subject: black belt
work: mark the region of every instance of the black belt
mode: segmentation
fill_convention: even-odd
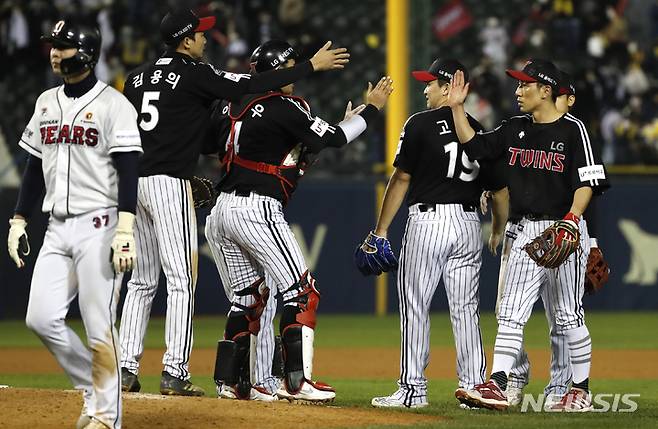
[[[235,195],[238,196],[244,197],[248,197],[250,196],[252,191],[250,190],[242,190],[236,189],[235,191]]]
[[[442,204],[419,204],[418,208],[420,212],[435,212],[436,210],[436,206]],[[475,205],[463,204],[461,204],[462,208],[463,208],[464,212],[475,212],[477,209]],[[455,203],[458,204],[460,203]]]

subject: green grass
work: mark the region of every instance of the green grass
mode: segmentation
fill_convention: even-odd
[[[319,315],[315,341],[319,347],[399,347],[399,315],[391,315],[384,317],[376,317],[369,315]],[[623,313],[589,312],[587,316],[587,324],[591,334],[595,348],[614,349],[658,349],[658,336],[654,333],[658,324],[658,312],[627,312]],[[4,347],[42,347],[40,340],[27,329],[22,321],[1,321],[0,326],[0,349]],[[203,316],[194,319],[195,348],[214,348],[223,331],[225,318]],[[547,323],[542,311],[535,311],[525,330],[525,345],[529,348],[545,347],[548,343]],[[454,343],[448,313],[433,313],[431,319],[431,345],[437,347],[453,347]],[[145,346],[149,348],[164,347],[164,318],[153,318],[149,326]],[[493,344],[497,326],[494,313],[484,313],[481,318],[481,325],[485,346],[488,350]],[[81,321],[74,320],[69,323],[79,334],[84,332]]]
[[[566,415],[547,413],[522,413],[517,410],[500,413],[483,410],[463,410],[457,407],[453,394],[456,384],[454,379],[432,379],[429,383],[429,408],[416,411],[394,411],[404,413],[418,413],[441,416],[446,418],[436,425],[415,426],[422,428],[436,427],[465,428],[485,427],[489,429],[506,428],[629,428],[638,429],[658,427],[658,380],[592,380],[591,387],[594,393],[639,393],[638,410],[633,413],[608,412],[579,415]],[[385,317],[320,315],[315,343],[321,347],[399,347],[399,320],[397,315]],[[658,338],[654,331],[658,324],[658,312],[638,313],[588,313],[587,321],[596,349],[658,349]],[[391,394],[396,388],[395,380],[368,380],[324,379],[338,389],[337,406],[369,408],[369,401],[374,396]],[[71,388],[68,379],[62,374],[32,375],[0,374],[0,384],[24,387],[47,388]],[[0,356],[4,347],[42,347],[40,341],[25,328],[22,321],[0,322]],[[223,329],[225,319],[217,317],[197,317],[195,321],[195,348],[215,347],[217,339]],[[448,314],[438,313],[432,315],[431,344],[435,347],[454,347]],[[528,348],[548,347],[546,320],[541,312],[536,312],[526,327],[526,344]],[[164,318],[153,319],[149,327],[146,342],[146,347],[162,347],[164,335]],[[486,350],[490,351],[496,332],[496,323],[493,314],[484,314],[481,321]],[[214,387],[210,374],[194,374],[194,381],[212,395]],[[144,376],[140,378],[144,392],[158,392],[158,376]],[[547,380],[534,379],[526,392],[540,394]],[[619,365],[655,365],[655,362],[620,362]],[[73,321],[72,325],[79,333],[83,329],[80,321]],[[380,426],[375,429],[396,428],[400,426]]]

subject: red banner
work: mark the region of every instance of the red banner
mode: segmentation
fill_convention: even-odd
[[[473,19],[468,9],[462,0],[454,0],[443,6],[436,14],[432,21],[432,27],[435,34],[440,40],[445,40],[457,34],[472,24]]]

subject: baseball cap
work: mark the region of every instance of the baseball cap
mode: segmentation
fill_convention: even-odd
[[[507,69],[506,72],[509,76],[520,81],[527,82],[539,82],[543,84],[551,86],[553,89],[554,93],[559,93],[560,87],[560,79],[561,73],[553,63],[549,61],[540,59],[532,59],[526,62],[526,63],[521,71]]]
[[[462,70],[466,82],[468,82],[469,76],[468,72],[465,66],[456,60],[450,59],[436,59],[430,66],[427,71],[413,71],[412,74],[415,79],[422,82],[430,82],[437,79],[448,81],[450,81],[457,70]]]
[[[560,88],[559,95],[576,95],[575,85],[574,80],[571,75],[565,72],[561,72],[560,83]]]
[[[162,20],[160,26],[161,36],[166,44],[171,45],[181,41],[185,36],[189,36],[196,32],[203,32],[209,30],[215,25],[216,19],[214,16],[203,17],[199,18],[192,10],[186,9],[177,9],[166,14]]]

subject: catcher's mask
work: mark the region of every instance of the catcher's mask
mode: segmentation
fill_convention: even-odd
[[[250,63],[252,72],[259,73],[270,70],[276,69],[284,64],[289,60],[298,58],[298,54],[290,44],[281,40],[271,40],[264,43],[255,49],[250,59]]]
[[[91,70],[97,63],[100,55],[101,45],[101,35],[98,28],[75,23],[68,20],[60,20],[54,26],[50,35],[41,36],[41,40],[52,44],[53,48],[60,49],[77,48],[76,54],[72,57],[64,59],[60,62],[60,67],[63,75],[68,75],[77,74],[85,70]]]

